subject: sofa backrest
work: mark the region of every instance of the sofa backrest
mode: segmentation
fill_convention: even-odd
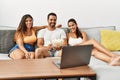
[[[79,30],[86,32],[88,39],[96,39],[99,43],[101,41],[100,34],[100,30],[115,30],[115,26],[104,26],[100,27],[96,27],[84,28],[79,28]],[[64,30],[66,33],[69,32],[68,28],[63,28],[61,29],[65,29]]]
[[[88,37],[88,39],[94,39],[98,41],[99,43],[101,40],[100,30],[115,30],[115,26],[103,26],[101,27],[97,27],[85,28],[81,28],[81,31],[85,31]]]
[[[10,49],[14,46],[15,43],[13,42],[13,38],[15,31],[16,30],[0,30],[0,53],[8,53]]]
[[[9,29],[5,30],[7,29],[4,29],[0,30],[0,53],[8,53],[10,49],[14,46],[15,43],[13,41],[14,34],[15,32],[15,28],[14,30],[12,29],[13,30]],[[93,39],[93,38],[100,42],[100,30],[106,29],[111,30],[115,30],[115,26],[109,26],[105,27],[98,27],[84,28],[80,28],[81,31],[85,31],[86,32],[89,39]],[[66,33],[69,32],[68,28],[62,28]]]

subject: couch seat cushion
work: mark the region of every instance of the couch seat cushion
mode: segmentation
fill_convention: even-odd
[[[97,76],[97,80],[120,80],[120,66],[111,66],[104,62],[100,60],[99,60],[92,56],[90,62],[89,66],[96,72]]]
[[[0,53],[0,60],[6,60],[10,59],[8,56],[8,54]]]

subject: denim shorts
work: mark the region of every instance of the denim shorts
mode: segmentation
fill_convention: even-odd
[[[24,44],[25,49],[29,52],[31,51],[35,51],[35,46],[30,44]],[[10,53],[14,50],[19,49],[18,45],[17,44],[8,52]]]

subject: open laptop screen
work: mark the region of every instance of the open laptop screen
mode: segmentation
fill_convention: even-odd
[[[62,52],[61,61],[54,61],[54,62],[57,66],[58,67],[62,69],[65,68],[76,67],[77,66],[88,65],[90,61],[91,53],[93,46],[94,45],[82,45],[78,46],[67,46],[63,47]]]

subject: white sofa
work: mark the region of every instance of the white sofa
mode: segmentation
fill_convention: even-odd
[[[106,63],[102,61],[97,59],[92,56],[90,62],[89,66],[96,72],[97,76],[97,80],[120,80],[120,66],[110,66]],[[8,56],[8,52],[10,48],[14,45],[13,39],[13,35],[15,31],[15,30],[14,28],[6,27],[0,27],[0,36],[3,38],[0,38],[0,60],[10,59]],[[81,30],[84,30],[87,34],[90,40],[91,37],[92,38],[93,38],[100,42],[100,30],[107,29],[112,30],[116,30],[115,26],[104,26],[102,27],[97,27],[85,28],[81,28]],[[64,29],[67,33],[68,31],[68,29],[66,28],[61,28]],[[117,53],[119,54],[119,50],[118,52],[114,52]]]
[[[120,80],[120,66],[110,66],[106,63],[100,60],[99,60],[92,56],[91,59],[89,66],[96,72],[97,76],[97,80]],[[85,28],[81,29],[85,31],[86,31],[87,35],[88,35],[89,39],[92,38],[96,39],[99,43],[101,41],[100,30],[106,30],[104,29],[109,30],[116,30],[116,27],[114,26],[107,26],[105,27],[99,27]],[[115,53],[120,54],[120,52],[119,51],[115,51],[112,53]]]

